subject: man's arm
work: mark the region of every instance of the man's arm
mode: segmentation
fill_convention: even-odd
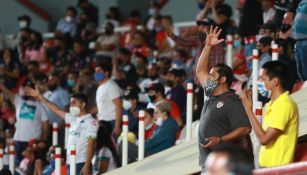
[[[33,97],[37,99],[42,103],[48,107],[46,108],[50,108],[49,109],[60,117],[64,119],[65,120],[66,111],[65,111],[61,109],[55,104],[49,101],[41,94],[40,93],[38,89],[26,88],[25,91],[26,95],[32,96]]]
[[[261,125],[257,120],[252,110],[252,104],[250,96],[250,92],[248,90],[244,90],[241,95],[242,99],[243,105],[248,116],[252,125],[253,129],[255,132],[259,140],[262,145],[265,145],[274,140],[281,134],[281,131],[277,129],[269,127],[267,131],[264,131]]]
[[[165,27],[164,29],[166,32],[168,36],[169,37],[178,45],[185,47],[197,47],[199,43],[199,41],[197,37],[185,38],[180,37],[175,35],[173,32],[171,27]]]
[[[81,174],[84,175],[90,175],[90,171],[91,161],[94,155],[96,140],[94,138],[90,137],[89,136],[88,141],[87,154],[86,161],[81,171]]]
[[[207,37],[206,38],[206,44],[198,60],[197,66],[196,69],[196,75],[201,85],[203,86],[204,81],[208,78],[209,72],[208,67],[209,61],[209,57],[212,47],[220,43],[225,40],[221,39],[219,41],[218,37],[220,34],[222,30],[217,27],[213,28],[211,25],[209,32],[206,32]]]
[[[122,102],[120,98],[120,97],[113,99],[112,101],[115,106],[115,112],[116,116],[115,123],[115,127],[113,131],[113,133],[117,136],[119,136],[121,132],[121,128],[122,112]]]

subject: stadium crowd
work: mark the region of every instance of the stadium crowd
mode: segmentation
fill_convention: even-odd
[[[55,146],[51,146],[52,124],[59,123],[59,146],[64,148],[64,129],[66,124],[70,124],[68,144],[77,144],[77,172],[84,174],[99,174],[113,170],[121,166],[121,127],[122,115],[127,114],[129,118],[129,144],[137,146],[138,134],[138,112],[145,109],[145,155],[149,156],[175,145],[186,122],[186,83],[194,83],[193,121],[199,120],[202,112],[205,96],[202,86],[204,82],[199,82],[195,74],[196,65],[206,42],[206,34],[211,26],[217,26],[222,29],[219,38],[225,40],[212,47],[209,57],[209,70],[216,65],[225,62],[226,47],[226,35],[233,35],[233,57],[232,67],[234,78],[233,87],[239,97],[243,88],[251,86],[252,50],[256,48],[259,50],[259,73],[261,67],[272,60],[271,43],[278,44],[278,60],[288,65],[290,81],[285,85],[285,89],[291,92],[295,83],[307,80],[307,33],[303,16],[307,14],[307,1],[303,0],[284,1],[280,0],[236,0],[236,7],[240,14],[237,24],[233,17],[233,9],[223,0],[197,0],[195,4],[199,9],[194,26],[175,31],[172,16],[160,12],[168,0],[152,1],[148,4],[148,15],[144,23],[138,9],[132,10],[127,20],[122,20],[120,8],[111,6],[106,13],[106,21],[98,20],[98,8],[86,0],[79,0],[75,7],[68,7],[54,29],[54,38],[44,39],[41,33],[31,27],[31,17],[23,15],[18,18],[20,30],[14,37],[15,46],[2,48],[0,56],[0,148],[5,149],[4,164],[8,169],[8,145],[15,145],[16,153],[16,174],[25,175],[53,174],[55,165],[54,156]],[[259,99],[265,103],[271,100],[264,86],[259,86]],[[63,175],[69,165],[68,156],[64,152],[62,157]],[[129,25],[129,31],[118,33],[115,28]],[[137,155],[129,153],[129,163],[137,161]],[[133,146],[129,146],[129,152],[134,152]]]

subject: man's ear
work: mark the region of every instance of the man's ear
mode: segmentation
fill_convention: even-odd
[[[280,80],[276,77],[271,80],[275,86],[280,84]]]
[[[221,84],[222,83],[226,83],[226,76],[222,76],[220,79]]]

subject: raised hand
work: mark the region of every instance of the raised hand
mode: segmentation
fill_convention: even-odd
[[[213,26],[211,26],[208,33],[208,31],[206,31],[206,45],[214,46],[224,41],[224,39],[218,39],[218,38],[222,31],[222,29],[220,29],[217,27],[216,26],[213,30]]]
[[[37,87],[35,89],[29,88],[31,87],[26,87],[25,90],[25,95],[30,96],[36,98],[38,98],[39,97],[40,93]]]
[[[252,110],[252,106],[251,93],[250,89],[244,89],[241,94],[242,103],[246,111],[251,110]]]

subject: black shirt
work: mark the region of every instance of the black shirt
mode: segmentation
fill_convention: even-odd
[[[220,95],[207,98],[203,107],[199,124],[199,143],[206,144],[205,139],[213,136],[217,137],[221,137],[229,133],[238,128],[244,127],[251,126],[248,118],[246,113],[244,109],[240,98],[235,94],[233,90],[224,93]],[[199,144],[200,159],[199,160],[200,166],[204,166],[205,161],[207,157],[211,150],[210,148],[206,149]]]

